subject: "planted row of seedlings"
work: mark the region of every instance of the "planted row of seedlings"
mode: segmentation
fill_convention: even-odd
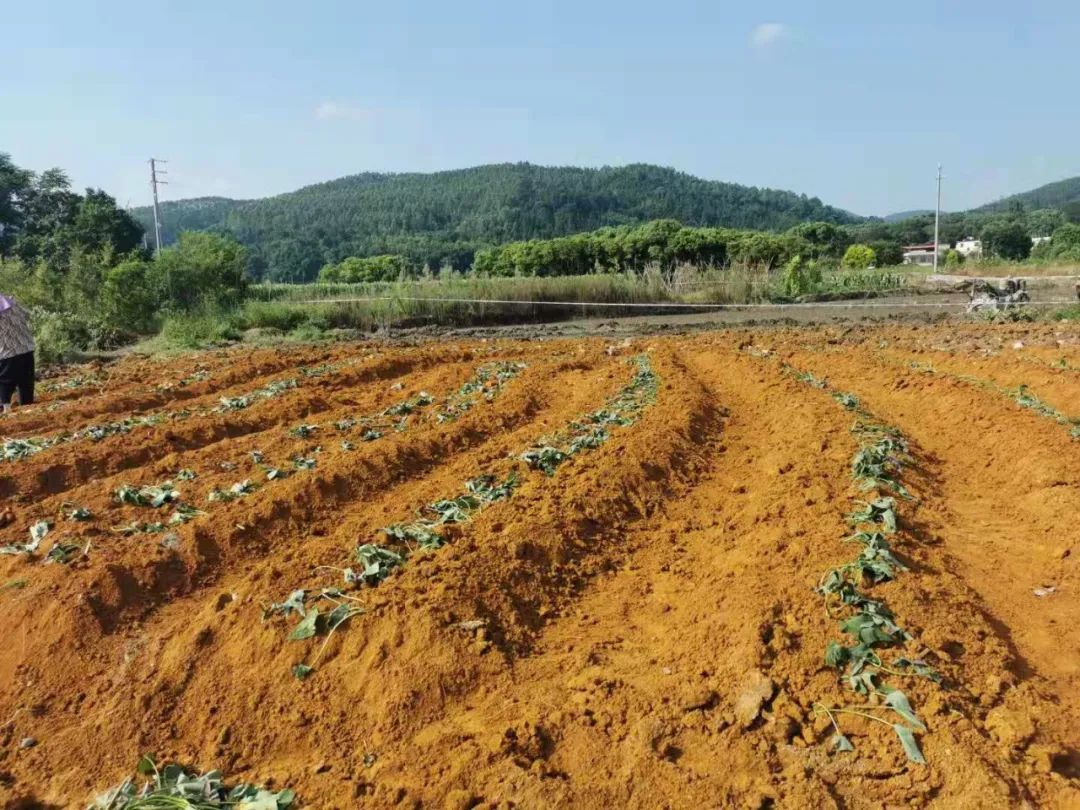
[[[516,465],[520,462],[551,477],[561,464],[580,452],[596,449],[610,438],[612,426],[631,426],[646,407],[655,402],[659,381],[646,354],[631,359],[635,372],[630,382],[601,408],[573,421],[552,437],[545,437],[519,454],[510,458],[511,469],[504,475],[485,473],[468,480],[460,494],[435,501],[421,508],[413,520],[390,525],[379,530],[386,542],[364,542],[353,550],[353,566],[334,569],[342,578],[343,585],[314,591],[295,590],[282,602],[264,607],[263,618],[295,616],[298,620],[289,633],[290,640],[302,640],[320,636],[325,640],[312,658],[293,667],[293,675],[301,680],[312,673],[332,634],[349,619],[364,612],[355,591],[364,586],[376,586],[416,554],[436,551],[451,541],[453,528],[469,522],[478,512],[490,504],[510,498],[522,482]]]
[[[163,534],[161,545],[173,549],[180,543],[174,529],[208,512],[183,501],[177,485],[171,479],[159,484],[137,487],[126,483],[116,490],[114,496],[118,504],[160,511],[163,507],[171,506],[173,511],[167,519],[137,520],[111,528],[111,532],[126,536]],[[403,432],[409,428],[409,419],[437,401],[429,393],[421,392],[371,416],[339,420],[328,426],[301,424],[286,431],[291,436],[305,440],[330,427],[344,435],[360,430],[360,441],[376,441],[390,431]],[[499,362],[482,364],[461,387],[450,394],[430,418],[443,422],[469,410],[481,399],[491,401],[526,365],[522,363]],[[323,447],[319,445],[290,457],[288,464],[271,464],[258,449],[249,453],[250,462],[258,469],[266,483],[281,481],[294,473],[315,469]],[[29,542],[0,545],[0,554],[34,556],[56,525],[55,521],[43,520],[31,526]],[[227,503],[257,492],[263,484],[250,476],[224,489],[215,487],[207,493],[207,503]],[[45,562],[70,562],[80,554],[88,554],[90,545],[80,546],[61,536],[43,558]],[[83,522],[94,519],[89,510],[76,504],[63,503],[58,519]],[[194,482],[198,476],[195,470],[180,469],[174,477],[177,482]],[[303,371],[308,376],[320,376],[337,369],[331,365]],[[234,398],[220,406],[226,409],[246,408],[252,402],[238,403]],[[269,385],[254,394],[264,398],[277,395],[268,392]],[[352,450],[355,446],[346,438],[341,441],[342,450]],[[223,468],[235,469],[237,464],[223,461]],[[278,386],[275,391],[287,390]]]
[[[167,422],[179,422],[195,417],[202,417],[244,410],[260,402],[277,397],[302,385],[302,378],[319,377],[338,372],[362,362],[366,358],[354,358],[316,367],[300,367],[300,378],[283,378],[258,387],[245,394],[220,397],[217,405],[175,409],[94,425],[72,432],[63,432],[55,435],[24,438],[5,438],[0,445],[0,461],[20,461],[55,446],[83,441],[97,442],[112,436],[128,434],[137,428],[154,426]],[[208,378],[209,372],[199,371],[171,386],[191,384]]]
[[[242,410],[257,402],[275,398],[287,391],[299,387],[296,378],[277,380],[247,394],[220,398],[218,406],[166,411],[89,426],[73,432],[63,432],[54,435],[25,438],[6,438],[0,446],[0,461],[14,462],[26,459],[55,446],[85,441],[97,442],[112,436],[128,434],[137,428],[154,426],[167,422],[179,422],[195,416],[205,416]]]
[[[854,751],[854,744],[841,728],[842,717],[855,716],[890,727],[898,737],[908,760],[914,763],[926,764],[915,734],[928,730],[913,708],[907,694],[889,682],[888,678],[921,677],[941,685],[940,675],[924,660],[900,654],[887,659],[886,650],[901,648],[914,638],[897,623],[896,618],[884,601],[871,595],[874,586],[894,579],[908,568],[895,554],[891,543],[904,531],[898,504],[914,500],[901,480],[903,469],[912,461],[906,440],[899,430],[876,420],[852,393],[831,390],[826,381],[783,364],[785,372],[809,386],[831,393],[834,400],[857,417],[851,429],[859,444],[851,462],[851,477],[860,491],[869,494],[869,500],[860,500],[848,517],[853,533],[844,540],[857,546],[858,554],[851,560],[828,570],[822,577],[816,590],[824,598],[827,615],[842,618],[840,628],[847,637],[844,642],[830,641],[823,656],[826,664],[844,672],[843,680],[850,689],[864,699],[861,703],[835,706],[815,704],[813,712],[827,716],[835,732],[830,743],[839,752]]]
[[[946,377],[1009,398],[1021,407],[1031,410],[1068,428],[1073,439],[1080,440],[1080,417],[1069,417],[1042,400],[1024,384],[1014,387],[1001,386],[985,379],[938,370],[929,364],[912,361],[909,366],[914,370],[929,375]]]
[[[142,758],[137,769],[144,779],[140,788],[132,778],[97,797],[90,810],[140,810],[144,808],[215,808],[236,807],[248,810],[286,810],[294,805],[295,793],[288,789],[276,792],[249,785],[226,786],[219,771],[191,775],[175,763],[160,768],[148,757]],[[527,366],[520,362],[494,362],[481,365],[472,376],[433,410],[436,399],[424,391],[369,417],[340,420],[329,426],[344,434],[359,428],[361,441],[375,441],[391,430],[401,432],[408,429],[410,417],[430,410],[430,418],[441,423],[450,421],[471,410],[481,400],[490,402]],[[353,616],[361,612],[355,597],[339,589],[324,589],[318,596],[320,603],[333,606],[324,612],[305,608],[305,592],[296,592],[283,604],[269,607],[266,615],[297,613],[301,619],[289,636],[298,640],[321,634],[328,636]],[[137,522],[112,529],[122,534],[158,534],[207,513],[181,501],[181,494],[172,481],[144,487],[121,486],[114,495],[120,504],[159,510],[170,505],[174,512],[167,521]],[[481,477],[469,483],[467,496],[434,504],[445,524],[462,521],[482,504],[508,495],[516,484],[516,479],[497,488]],[[376,583],[388,573],[387,560],[404,560],[392,551],[374,546],[375,551],[356,549],[364,568],[354,575],[347,571],[346,581]],[[55,524],[42,520],[32,527],[30,543],[0,546],[0,553],[33,555]],[[258,484],[247,478],[226,490],[212,489],[207,497],[209,502],[231,501],[256,491]],[[268,465],[259,450],[250,452],[251,461],[264,473],[268,483],[288,477],[289,469]],[[58,540],[45,559],[67,563],[80,547]],[[89,521],[94,517],[89,510],[74,504],[63,504],[62,518],[74,521]],[[311,470],[322,447],[313,448],[311,457],[293,456],[295,470]],[[306,440],[323,426],[304,424],[288,430],[290,435]],[[197,472],[185,468],[175,476],[179,482],[196,481]],[[317,657],[308,665],[298,665],[293,669],[298,678],[306,676],[317,662]],[[320,376],[333,370],[329,366],[308,370],[306,376]],[[235,399],[221,404],[226,410],[248,407]],[[343,449],[353,449],[348,440],[342,440]],[[22,587],[26,582],[21,580],[11,587]],[[169,533],[163,543],[168,546]]]

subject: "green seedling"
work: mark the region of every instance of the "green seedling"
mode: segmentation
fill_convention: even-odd
[[[45,449],[48,445],[44,439],[7,439],[3,441],[1,456],[5,461],[13,461],[25,459]]]
[[[90,510],[71,502],[63,502],[61,507],[66,518],[73,521],[87,521],[93,518]]]
[[[542,446],[525,451],[519,458],[532,468],[540,470],[549,476],[553,476],[559,466],[568,458],[569,454],[555,447],[549,446]]]
[[[383,416],[404,416],[414,412],[418,409],[434,402],[434,398],[429,394],[421,391],[418,395],[386,409],[382,413]]]
[[[869,523],[881,527],[882,531],[892,534],[897,531],[898,521],[896,511],[896,504],[894,499],[890,497],[883,497],[870,502],[863,502],[861,507],[852,512],[848,521],[854,525]]]
[[[428,521],[419,521],[408,524],[395,524],[381,529],[387,536],[411,548],[415,546],[425,550],[434,550],[442,547],[446,542],[445,538],[433,529],[433,524]]]
[[[137,772],[145,781],[140,788],[132,778],[98,796],[87,810],[223,810],[230,807],[239,810],[290,810],[295,804],[295,792],[290,789],[273,792],[257,786],[242,784],[231,787],[225,785],[219,771],[211,771],[201,775],[190,774],[174,763],[159,768],[150,756],[144,756],[138,763]]]
[[[207,514],[207,513],[192,506],[182,503],[178,503],[173,513],[168,522],[172,526],[178,525],[186,523],[195,518]]]
[[[123,526],[113,527],[112,532],[126,536],[131,536],[139,534],[156,534],[165,531],[166,525],[161,522],[145,523],[133,522]]]
[[[858,398],[852,394],[844,392],[837,392],[832,395],[835,400],[848,410],[858,410],[861,404]]]
[[[33,524],[29,530],[30,540],[23,544],[9,544],[0,546],[0,554],[11,555],[23,554],[30,555],[34,554],[38,549],[42,541],[47,535],[51,528],[51,524],[47,521],[40,521]]]
[[[234,484],[227,490],[221,490],[216,488],[209,493],[208,500],[212,502],[229,502],[245,496],[255,491],[258,487],[249,478]]]
[[[57,542],[52,547],[46,556],[46,562],[52,562],[65,564],[71,561],[75,555],[82,548],[78,544]]]
[[[239,410],[245,409],[251,405],[253,399],[249,396],[236,396],[232,397],[221,397],[219,401],[222,410],[226,411]]]
[[[387,577],[396,568],[404,564],[405,559],[402,555],[384,547],[374,544],[362,544],[356,548],[354,554],[356,561],[364,566],[358,574],[349,569],[345,569],[345,578],[347,582],[356,582],[371,585],[376,585]]]
[[[158,486],[146,486],[139,488],[128,485],[124,485],[117,489],[115,494],[118,501],[123,504],[154,508],[158,508],[162,506],[179,500],[180,493],[174,489],[170,481]]]
[[[288,434],[298,438],[305,439],[311,436],[318,430],[318,426],[314,425],[310,425],[305,423],[291,429]]]

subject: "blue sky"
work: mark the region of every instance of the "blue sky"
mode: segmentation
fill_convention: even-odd
[[[539,3],[408,0],[389,2],[313,2],[12,0],[0,15],[4,45],[0,75],[0,149],[28,168],[64,167],[78,186],[102,186],[126,205],[148,202],[147,156],[169,159],[165,200],[202,195],[263,196],[360,171],[427,171],[506,161],[600,166],[644,162],[668,165],[710,179],[796,190],[867,215],[933,205],[935,163],[945,163],[944,208],[956,210],[1080,173],[1080,106],[1075,103],[1080,67],[1080,5],[1075,0],[911,2],[734,2],[695,0]]]

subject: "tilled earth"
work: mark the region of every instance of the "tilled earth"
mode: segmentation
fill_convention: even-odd
[[[408,348],[362,342],[321,347],[222,350],[165,361],[134,358],[74,369],[49,381],[39,403],[0,418],[8,460],[0,462],[3,514],[0,601],[8,633],[0,652],[0,799],[6,807],[81,807],[132,773],[141,754],[296,792],[303,807],[1057,807],[1080,806],[1080,529],[1080,345],[1075,326],[949,325],[717,331],[690,336],[430,342]],[[825,574],[856,555],[848,514],[863,501],[892,494],[900,521],[890,545],[903,567],[889,580],[859,587],[887,606],[909,639],[881,650],[880,693],[858,694],[824,653],[852,612],[817,592]],[[461,495],[466,480],[516,475],[513,491],[440,528],[447,544],[432,551],[381,530],[432,515],[424,506]],[[896,430],[908,446],[900,478],[905,492],[860,491],[851,474],[861,440],[853,425],[870,421]],[[302,589],[349,608],[349,619],[308,639],[290,640],[298,615],[265,609]],[[546,473],[520,460],[524,450],[558,444],[589,413],[605,427]],[[406,559],[379,583],[346,581],[361,544],[379,544]],[[907,756],[883,701],[889,687],[903,689],[921,728],[913,727],[925,765]],[[156,507],[118,501],[117,490],[172,484],[179,500]],[[622,418],[612,418],[643,366],[658,380]],[[934,677],[915,676],[896,659],[920,662]],[[855,750],[836,750],[838,728]]]

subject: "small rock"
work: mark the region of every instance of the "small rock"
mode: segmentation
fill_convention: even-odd
[[[20,741],[19,746],[22,749],[29,749],[35,747],[37,744],[37,739],[31,736],[29,736],[24,738]]]
[[[758,670],[753,670],[745,680],[745,685],[735,703],[734,712],[737,720],[743,728],[748,728],[758,716],[762,707],[773,695],[775,688],[773,681],[764,674]]]
[[[1018,340],[1011,345],[1014,350],[1019,350],[1024,348],[1024,343]]]
[[[1070,554],[1072,550],[1068,547],[1061,547],[1056,549],[1053,556],[1057,559],[1066,559]]]
[[[320,774],[328,772],[332,768],[329,764],[325,762],[321,762],[315,766],[311,771],[315,774]]]
[[[1037,588],[1033,590],[1033,594],[1037,597],[1042,598],[1052,595],[1057,589],[1053,586],[1045,586],[1047,587]]]

